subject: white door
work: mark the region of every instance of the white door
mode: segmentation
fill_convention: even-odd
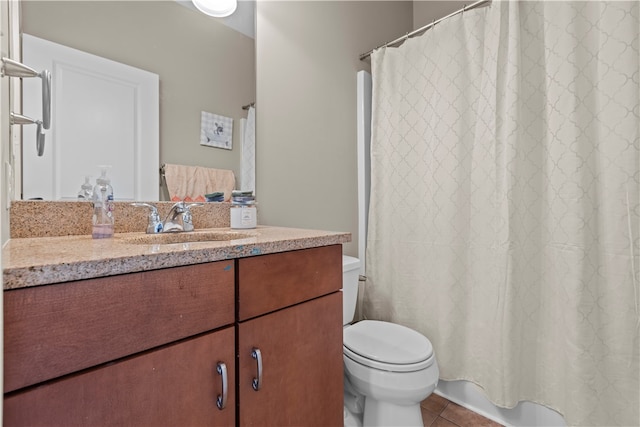
[[[44,156],[36,156],[35,125],[23,126],[23,199],[40,198],[47,200],[75,200],[86,175],[91,175],[93,184],[99,173],[98,165],[111,165],[109,173],[116,200],[159,200],[159,77],[155,74],[32,36],[23,34],[23,62],[38,71],[49,69],[52,74],[52,117],[50,130],[46,131]],[[37,78],[24,78],[23,83],[23,114],[34,119],[42,119],[41,81]]]

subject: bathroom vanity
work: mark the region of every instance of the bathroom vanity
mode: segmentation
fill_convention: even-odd
[[[87,236],[77,236],[10,240],[3,254],[5,261],[4,425],[216,425],[225,426],[276,425],[341,425],[343,421],[342,308],[342,246],[351,236],[347,234],[259,226],[251,237],[239,240],[159,245],[91,241]],[[97,265],[112,266],[108,277]],[[32,258],[33,266],[19,256]]]

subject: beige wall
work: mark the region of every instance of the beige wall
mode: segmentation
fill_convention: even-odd
[[[369,64],[358,60],[359,55],[412,29],[412,2],[356,1],[270,1],[257,2],[256,25],[257,79],[257,197],[259,204],[259,222],[265,224],[352,232],[353,242],[345,245],[345,254],[357,255],[356,101],[356,71],[367,68]]]
[[[88,1],[30,1],[22,1],[23,31],[27,33],[155,73],[160,76],[160,162],[195,165],[234,170],[238,176],[240,160],[239,120],[247,115],[240,107],[255,100],[255,61],[254,40],[202,14],[179,5],[172,1],[110,1],[104,2]],[[234,134],[233,151],[200,146],[200,111],[206,111],[234,118]]]
[[[433,21],[441,18],[462,8],[466,5],[473,3],[473,1],[465,1],[447,0],[443,1],[421,0],[414,1],[413,16],[413,29],[418,29],[428,24]]]

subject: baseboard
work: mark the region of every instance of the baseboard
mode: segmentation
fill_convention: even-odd
[[[469,381],[446,381],[440,380],[434,393],[502,425],[512,427],[529,427],[533,426],[556,427],[567,427],[564,419],[559,413],[541,405],[530,402],[521,402],[515,407],[510,409],[498,407],[488,400],[479,387]]]

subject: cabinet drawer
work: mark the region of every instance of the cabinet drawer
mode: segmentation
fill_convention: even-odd
[[[224,329],[124,360],[120,362],[56,381],[7,397],[4,402],[4,426],[235,426],[235,378],[234,327]],[[228,385],[226,407],[221,410],[216,407],[216,397],[222,394],[222,377],[215,372],[219,361],[226,364]]]
[[[180,339],[233,323],[234,319],[234,262],[230,260],[212,263],[166,269],[8,291],[4,291],[4,392],[10,391],[126,356]]]
[[[337,291],[342,287],[342,246],[338,245],[329,246],[238,259],[238,317],[241,321]]]

